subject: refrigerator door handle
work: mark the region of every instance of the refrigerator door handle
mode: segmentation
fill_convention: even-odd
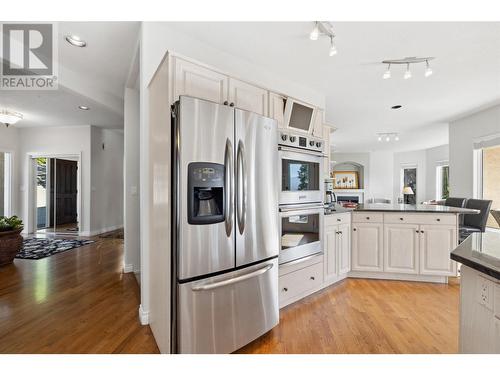
[[[243,142],[240,140],[238,144],[237,157],[237,214],[239,233],[242,235],[245,229],[246,217],[246,167],[245,152]]]
[[[226,190],[225,188],[226,211],[225,224],[226,234],[229,238],[232,234],[233,222],[234,192],[233,167],[233,150],[231,141],[227,138],[226,143],[224,159],[225,173],[225,182]]]
[[[213,283],[193,285],[191,289],[194,291],[206,291],[211,290],[225,286],[226,286],[247,280],[256,277],[265,273],[269,271],[273,267],[272,263],[263,267],[251,272],[245,274],[215,282]]]

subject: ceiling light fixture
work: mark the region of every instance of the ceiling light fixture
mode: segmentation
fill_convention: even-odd
[[[406,70],[403,76],[404,79],[408,79],[412,77],[412,73],[410,69],[410,64],[426,63],[426,67],[424,75],[425,77],[429,77],[433,72],[429,65],[429,61],[434,59],[434,57],[406,57],[402,59],[383,60],[382,63],[387,65],[387,69],[381,78],[386,79],[391,78],[391,74],[390,69],[391,65],[396,64],[402,64],[406,65]]]
[[[395,105],[390,108],[392,109],[399,109],[403,107],[400,105]]]
[[[424,75],[425,77],[429,77],[433,72],[430,66],[428,61],[426,59],[426,69]]]
[[[383,75],[383,79],[387,79],[391,78],[391,74],[390,69],[391,64],[388,64],[387,70],[385,71]]]
[[[23,119],[23,115],[20,113],[3,109],[1,110],[0,111],[0,122],[5,124],[6,126],[7,127],[14,124]]]
[[[82,40],[79,36],[75,35],[67,35],[66,37],[65,35],[65,40],[72,45],[78,47],[86,47],[87,45],[86,41]]]
[[[329,56],[333,56],[337,54],[337,50],[332,38],[335,38],[335,34],[333,30],[333,27],[330,22],[324,21],[315,21],[313,30],[309,33],[309,38],[314,41],[318,40],[320,36],[325,36],[330,38],[330,43]]]
[[[407,68],[405,72],[403,77],[405,80],[411,78],[412,76],[412,74],[409,67],[409,62],[407,65]]]
[[[309,36],[310,39],[314,41],[318,39],[320,31],[319,30],[318,22],[315,22],[315,25]]]
[[[80,105],[77,107],[81,110],[85,110],[85,111],[90,109],[90,107],[81,105]]]
[[[399,133],[377,133],[377,139],[380,143],[384,138],[386,142],[390,142],[391,138],[395,140],[393,141],[399,141]]]

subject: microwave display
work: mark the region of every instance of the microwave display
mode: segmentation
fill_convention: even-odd
[[[319,213],[309,214],[285,217],[282,218],[281,243],[281,251],[317,242],[319,241],[319,228],[320,224]]]
[[[319,184],[320,180],[319,176],[320,170],[320,164],[315,162],[302,161],[287,159],[282,159],[282,191],[316,191],[320,189]]]

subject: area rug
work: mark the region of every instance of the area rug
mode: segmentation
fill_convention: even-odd
[[[95,242],[90,240],[81,240],[61,238],[62,239],[50,239],[32,238],[28,238],[23,240],[23,247],[15,257],[19,259],[41,259],[76,248]]]

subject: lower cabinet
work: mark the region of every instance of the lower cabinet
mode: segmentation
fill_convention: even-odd
[[[339,224],[341,225],[327,226],[325,229],[324,247],[325,259],[325,280],[338,278],[341,275],[348,273],[351,268],[351,258],[350,235],[350,224]]]
[[[310,292],[320,287],[323,283],[323,261],[294,271],[286,274],[280,275],[279,280],[279,304],[281,308],[304,297]]]
[[[384,272],[390,272],[414,274],[418,274],[419,270],[419,225],[407,224],[386,224],[384,227]]]
[[[457,235],[457,230],[456,226],[440,225],[420,225],[420,274],[427,275],[447,275],[452,276],[456,275],[456,263],[450,259],[450,252],[458,246]]]
[[[353,223],[352,226],[351,236],[352,246],[352,270],[357,271],[383,271],[384,266],[383,263],[383,223]]]

